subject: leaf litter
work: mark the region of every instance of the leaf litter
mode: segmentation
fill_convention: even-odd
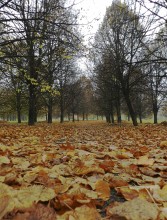
[[[163,124],[159,125],[148,125],[146,124],[135,127],[128,124],[111,126],[103,122],[79,122],[62,124],[54,123],[51,125],[44,123],[40,123],[32,127],[25,125],[14,125],[5,123],[0,125],[0,219],[25,220],[37,219],[42,220],[52,220],[56,219],[61,220],[98,220],[102,219],[127,220],[163,220],[167,219],[167,158],[166,154],[167,146],[167,129]]]

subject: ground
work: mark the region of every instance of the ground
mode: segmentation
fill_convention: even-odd
[[[110,125],[104,122],[71,122],[62,124],[56,123],[49,125],[45,123],[39,123],[34,126],[20,125],[4,123],[0,123],[0,205],[0,219],[27,220],[52,220],[56,219],[61,220],[96,220],[100,219],[129,220],[159,220],[167,219],[167,158],[166,154],[167,146],[167,127],[165,123],[157,125],[149,124],[145,124],[134,127],[130,124],[124,122],[121,126],[115,125]]]

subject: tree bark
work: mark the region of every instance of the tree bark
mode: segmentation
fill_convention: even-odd
[[[64,121],[64,101],[63,94],[61,91],[60,96],[60,123],[63,123]]]
[[[21,96],[20,92],[17,92],[16,94],[17,108],[17,117],[18,123],[21,123]]]
[[[28,125],[34,125],[35,123],[35,114],[36,108],[35,110],[36,101],[36,97],[35,92],[34,85],[30,84],[29,87],[29,105],[28,120]]]
[[[139,113],[139,118],[141,124],[142,122],[142,115],[143,114]]]
[[[63,123],[64,121],[64,107],[62,105],[61,108],[60,119],[60,123]]]
[[[83,114],[83,122],[85,119],[85,113],[83,112],[82,116]]]
[[[128,94],[124,93],[124,95],[126,102],[129,112],[130,115],[134,126],[138,126],[136,114],[133,108],[130,98]]]
[[[72,112],[72,120],[74,123],[75,119],[75,114],[76,113]]]
[[[116,102],[116,108],[117,116],[117,120],[118,124],[121,124],[122,119],[121,116],[121,109],[120,105],[121,107],[120,102],[120,98],[118,95]]]
[[[106,114],[106,121],[107,123],[111,123],[111,121],[110,114]]]
[[[158,110],[157,103],[156,101],[153,105],[153,110],[154,120],[154,124],[157,124],[158,122]]]
[[[112,123],[113,125],[114,123],[114,116],[113,111],[110,115],[110,116]]]
[[[32,42],[28,42],[29,47],[30,47],[28,52],[29,58],[29,63],[30,73],[29,71],[30,77],[30,81],[28,78],[29,90],[29,106],[28,121],[28,125],[34,125],[37,120],[37,116],[36,101],[36,84],[35,86],[32,82],[32,78],[33,80],[37,80],[37,72],[35,70],[35,57],[34,53],[33,42],[31,41]]]
[[[53,101],[52,98],[49,98],[48,109],[48,123],[52,123],[52,112],[53,108],[52,110]]]

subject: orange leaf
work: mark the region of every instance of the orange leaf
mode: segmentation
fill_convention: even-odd
[[[106,201],[107,200],[109,199],[110,195],[110,188],[108,183],[102,180],[98,180],[95,185],[95,188],[98,193],[99,193],[99,197]]]
[[[118,193],[121,193],[124,197],[126,200],[131,200],[139,196],[139,194],[137,190],[131,189],[128,187],[121,187],[116,189]]]

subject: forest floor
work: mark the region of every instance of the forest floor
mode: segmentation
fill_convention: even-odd
[[[55,123],[49,125],[45,123],[40,123],[31,127],[24,124],[19,125],[4,123],[0,123],[0,219],[27,220],[98,220],[102,219],[123,220],[162,220],[167,219],[167,126],[163,123],[158,125],[148,124],[144,124],[134,128],[131,124],[123,123],[122,126],[114,125],[116,126],[109,125],[104,122],[72,122],[63,124]]]

